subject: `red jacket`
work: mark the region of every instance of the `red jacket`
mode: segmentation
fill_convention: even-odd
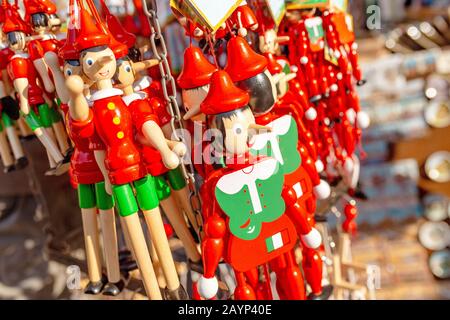
[[[104,180],[104,178],[97,164],[93,151],[90,147],[90,140],[81,136],[77,130],[79,128],[73,125],[73,120],[67,115],[67,105],[62,104],[60,108],[66,112],[66,121],[68,134],[75,146],[74,151],[72,155],[70,172],[72,181],[78,184],[93,184],[98,183]]]
[[[148,121],[153,121],[159,124],[159,120],[152,107],[153,105],[158,104],[157,100],[158,98],[147,99],[145,93],[136,93],[132,95],[123,97],[123,99],[128,106],[130,112],[133,118],[133,122],[138,133],[141,133],[143,124]],[[138,146],[148,173],[154,176],[159,176],[169,171],[164,165],[159,151],[152,147],[139,144]]]
[[[9,76],[12,81],[23,78],[27,78],[29,83],[28,90],[28,98],[30,106],[36,106],[45,102],[43,96],[43,90],[39,86],[37,81],[38,75],[28,54],[16,54],[12,56],[7,68]]]
[[[107,157],[106,155],[105,165],[109,172],[109,177],[112,184],[117,185],[127,184],[140,179],[146,175],[146,170],[142,163],[139,151],[134,139],[133,120],[137,117],[131,114],[121,96],[123,93],[121,90],[112,88],[95,92],[92,96],[93,106],[90,110],[89,117],[84,121],[73,121],[73,125],[76,126],[81,137],[88,138],[93,136],[97,132],[106,148]]]

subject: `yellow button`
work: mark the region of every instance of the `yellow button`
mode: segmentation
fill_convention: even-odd
[[[123,139],[124,137],[124,132],[120,131],[117,133],[117,138],[119,139]]]
[[[116,107],[114,103],[111,102],[107,104],[107,108],[110,110],[114,110]]]
[[[113,122],[115,125],[119,125],[120,123],[121,122],[119,117],[114,117],[113,120]]]

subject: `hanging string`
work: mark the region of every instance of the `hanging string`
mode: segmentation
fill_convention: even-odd
[[[205,36],[206,39],[209,45],[210,49],[210,53],[212,56],[213,57],[215,66],[219,69],[220,69],[216,55],[214,49],[214,45],[212,41],[212,38],[211,33],[208,32]]]
[[[226,26],[231,36],[234,37],[236,36],[232,29],[228,20],[226,22]]]

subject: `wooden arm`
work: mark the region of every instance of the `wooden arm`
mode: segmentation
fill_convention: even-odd
[[[22,112],[27,116],[30,112],[30,107],[28,99],[28,91],[29,83],[27,78],[21,78],[14,80],[14,82],[13,83],[16,91],[19,96],[20,108]]]
[[[70,98],[68,90],[65,83],[65,79],[60,67],[59,62],[57,55],[53,52],[47,52],[44,57],[46,63],[50,69],[54,79],[56,92],[62,103],[67,104]]]
[[[69,106],[69,110],[71,118],[76,121],[86,121],[89,116],[89,105],[83,93],[84,91],[84,83],[81,77],[76,75],[68,77],[65,83],[67,87],[70,97]]]
[[[55,91],[55,88],[51,80],[49,75],[47,66],[44,60],[45,59],[38,59],[33,61],[33,63],[42,80],[44,87],[47,92],[51,93]]]
[[[177,168],[180,163],[180,159],[170,148],[161,129],[156,122],[152,121],[147,121],[142,127],[142,132],[145,138],[149,141],[152,146],[160,152],[163,161],[165,165],[168,169],[173,169]]]

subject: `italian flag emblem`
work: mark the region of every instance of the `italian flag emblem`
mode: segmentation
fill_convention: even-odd
[[[288,229],[282,230],[284,231],[279,232],[272,236],[268,238],[266,238],[266,245],[268,253],[270,253],[276,250],[281,248],[286,245],[290,243]]]

